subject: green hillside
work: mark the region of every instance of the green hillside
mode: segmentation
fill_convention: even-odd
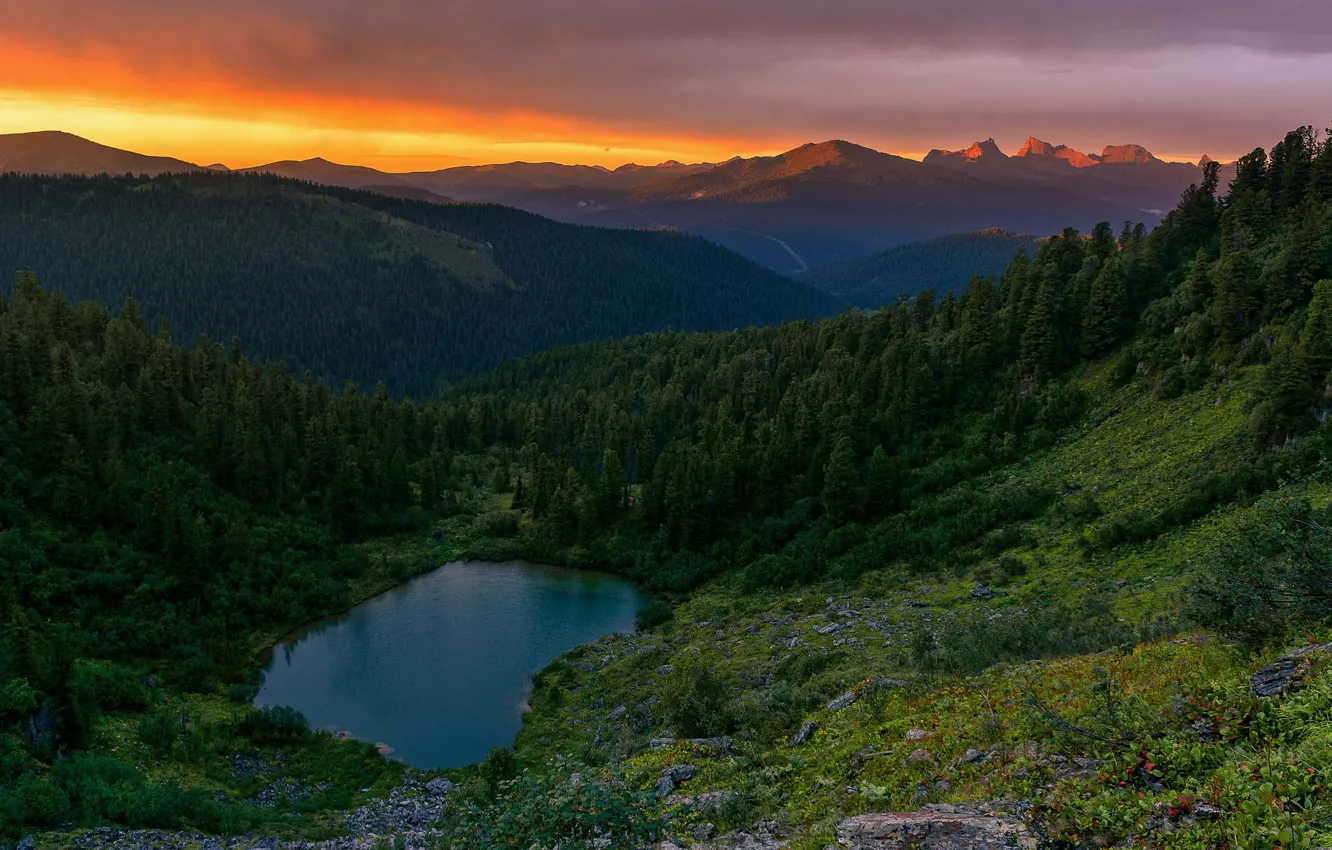
[[[1031,255],[1038,249],[1040,240],[1036,237],[995,228],[922,241],[820,267],[797,276],[797,280],[827,293],[842,301],[867,309],[877,309],[903,296],[912,296],[926,289],[945,291],[977,276],[1000,275],[1020,249]]]
[[[259,846],[257,836],[370,838],[341,813],[421,805],[424,774],[384,760],[365,746],[311,733],[292,712],[253,710],[254,652],[290,626],[365,597],[448,557],[527,557],[625,572],[659,595],[632,636],[610,637],[561,657],[534,679],[527,725],[514,746],[448,776],[456,783],[427,833],[392,838],[418,847],[644,847],[669,837],[676,846],[824,848],[840,838],[857,847],[846,818],[946,804],[1061,846],[1312,850],[1330,843],[1332,682],[1322,650],[1288,661],[1284,695],[1253,694],[1248,675],[1291,649],[1332,642],[1332,497],[1325,480],[1330,432],[1324,424],[1332,351],[1332,149],[1304,130],[1242,160],[1228,194],[1218,198],[1214,166],[1158,229],[1068,231],[955,296],[922,297],[874,312],[725,333],[664,333],[555,350],[509,364],[423,405],[307,382],[216,345],[182,349],[141,321],[49,295],[29,276],[0,308],[0,554],[6,563],[0,599],[0,835],[41,829],[48,846],[65,846],[99,823],[235,834],[237,846]],[[310,794],[260,806],[256,760]]]
[[[369,388],[382,379],[394,393],[428,397],[443,382],[475,375],[506,360],[554,346],[665,329],[725,329],[835,313],[837,302],[693,236],[663,231],[614,231],[560,224],[509,208],[488,205],[438,204],[294,182],[270,176],[201,173],[148,178],[0,176],[0,269],[34,271],[48,288],[117,307],[130,296],[149,319],[168,316],[175,339],[193,343],[203,334],[225,343],[238,335],[247,350],[340,383],[351,379]]]

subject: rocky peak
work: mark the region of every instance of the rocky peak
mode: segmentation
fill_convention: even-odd
[[[1135,163],[1139,164],[1160,161],[1144,147],[1134,144],[1114,145],[1106,146],[1098,159],[1104,163]]]
[[[1197,164],[1198,168],[1202,168],[1214,162],[1215,160],[1205,153],[1200,159]]]
[[[983,141],[974,142],[970,147],[963,150],[949,151],[938,149],[931,150],[925,157],[924,162],[929,163],[948,162],[952,163],[965,162],[972,163],[1001,161],[1009,158],[998,146],[993,138],[989,138]]]
[[[1029,137],[1015,156],[1024,158],[1029,157],[1044,157],[1063,160],[1074,166],[1079,168],[1091,166],[1097,163],[1096,159],[1080,151],[1071,148],[1066,145],[1055,145],[1033,137]]]

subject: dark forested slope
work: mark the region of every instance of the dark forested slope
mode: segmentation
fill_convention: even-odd
[[[45,286],[112,305],[133,296],[148,317],[169,316],[176,338],[193,341],[203,333],[223,342],[238,334],[248,350],[336,380],[385,381],[394,392],[428,396],[442,381],[473,375],[513,357],[554,346],[663,329],[724,329],[832,314],[838,302],[694,236],[664,231],[612,231],[567,225],[499,206],[431,203],[300,183],[267,176],[200,173],[145,178],[0,176],[0,269],[36,271]]]
[[[975,276],[999,275],[1021,249],[1033,255],[1041,242],[1037,237],[998,229],[988,229],[918,242],[870,255],[834,263],[799,275],[797,279],[848,303],[865,308],[874,309],[891,303],[900,296],[915,294],[929,288],[946,291]]]

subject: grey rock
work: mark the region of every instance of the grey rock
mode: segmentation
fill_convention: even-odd
[[[29,836],[22,839],[18,844],[16,850],[35,850],[35,837]]]
[[[827,710],[832,711],[839,711],[848,707],[856,701],[859,695],[854,689],[841,695],[830,701],[827,705]]]
[[[688,763],[680,765],[673,765],[665,768],[655,785],[654,790],[658,798],[665,798],[672,794],[680,784],[694,778],[697,774],[697,767]]]
[[[1284,655],[1275,662],[1260,669],[1250,676],[1251,689],[1256,696],[1263,697],[1281,696],[1290,691],[1296,690],[1301,684],[1297,675],[1300,671],[1303,661],[1316,654],[1332,652],[1332,642],[1302,647]]]
[[[915,750],[907,756],[907,762],[910,765],[927,764],[932,764],[934,761],[933,755],[929,750],[921,748]]]
[[[986,600],[994,598],[997,593],[993,590],[984,586],[978,586],[971,591],[971,595],[973,598]]]
[[[608,719],[615,720],[624,717],[627,713],[628,710],[626,705],[620,704],[613,709],[608,715]]]
[[[1034,850],[1038,842],[1022,821],[992,816],[962,813],[913,812],[909,813],[877,813],[848,818],[837,829],[838,844],[853,850],[982,850]]]
[[[933,737],[933,733],[926,730],[916,729],[910,729],[905,734],[905,740],[909,742],[919,742],[927,740]]]
[[[726,791],[712,791],[689,797],[678,798],[682,804],[690,807],[703,814],[718,815],[730,801],[739,799],[740,795],[736,792]]]
[[[804,721],[791,741],[791,746],[797,746],[802,745],[810,741],[814,733],[818,729],[818,724],[814,721]]]
[[[448,794],[453,789],[453,784],[450,780],[441,777],[430,781],[425,786],[426,790],[431,794],[437,796]]]

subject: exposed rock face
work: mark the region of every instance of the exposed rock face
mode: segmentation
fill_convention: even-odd
[[[935,149],[929,152],[923,161],[927,164],[931,164],[943,162],[966,162],[973,163],[983,161],[990,162],[1009,158],[998,146],[993,137],[982,141],[977,141],[968,148],[960,151],[947,151],[939,149]]]
[[[1035,850],[1037,841],[1022,821],[980,814],[933,812],[867,814],[847,819],[837,829],[838,843],[853,850],[909,850],[914,847],[923,850]]]
[[[791,746],[798,746],[806,743],[810,741],[818,727],[817,723],[813,721],[805,721],[801,726],[791,741]]]
[[[697,766],[686,764],[681,765],[673,765],[664,769],[654,788],[657,798],[665,798],[674,792],[678,785],[691,779],[697,774]]]
[[[1314,655],[1332,652],[1332,642],[1302,647],[1284,655],[1275,662],[1260,669],[1251,676],[1251,689],[1256,696],[1263,697],[1281,696],[1300,687],[1301,683],[1300,674],[1306,660]]]
[[[1020,158],[1035,157],[1045,157],[1064,160],[1074,167],[1081,168],[1097,165],[1097,160],[1087,154],[1064,145],[1054,145],[1030,136],[1015,156]]]
[[[1140,145],[1132,144],[1125,145],[1111,145],[1105,147],[1099,159],[1103,163],[1136,163],[1140,164],[1160,161],[1146,149]]]

